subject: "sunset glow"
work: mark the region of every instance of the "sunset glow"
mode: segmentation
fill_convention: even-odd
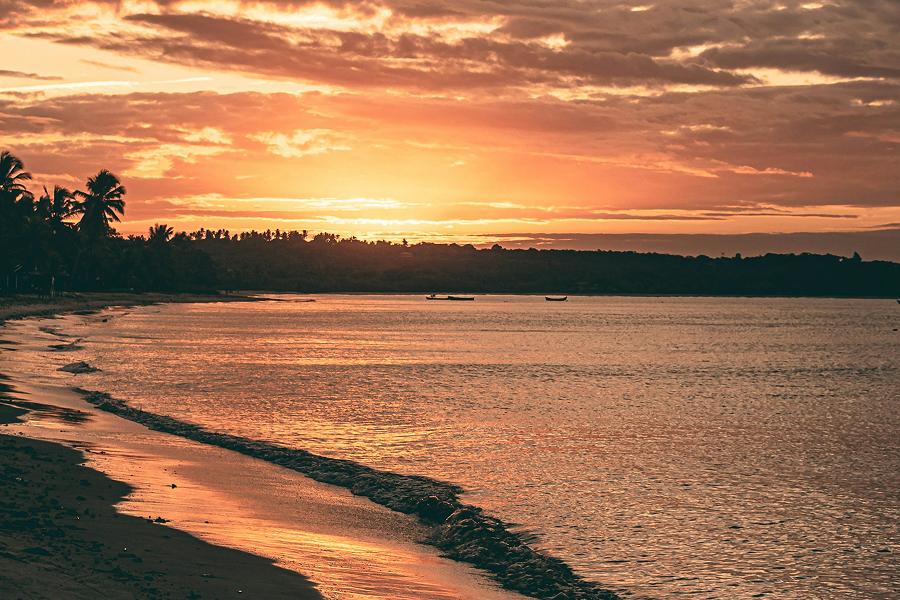
[[[22,157],[38,185],[77,187],[101,166],[119,175],[130,193],[121,233],[142,233],[159,221],[179,229],[207,228],[324,230],[367,238],[483,242],[518,233],[540,244],[542,234],[654,233],[859,232],[900,227],[900,105],[900,54],[896,32],[900,6],[892,2],[706,2],[700,7],[668,2],[518,2],[500,3],[385,0],[366,2],[243,2],[219,0],[93,2],[74,0],[43,5],[11,0],[0,15],[0,145]]]

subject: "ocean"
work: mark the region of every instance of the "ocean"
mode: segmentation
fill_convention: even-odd
[[[35,370],[84,359],[103,371],[76,377],[79,387],[104,391],[135,406],[219,431],[272,442],[404,474],[422,475],[463,486],[463,499],[516,526],[538,548],[564,560],[585,577],[631,597],[776,598],[890,598],[900,584],[900,305],[884,300],[611,297],[572,297],[565,304],[527,296],[482,296],[474,302],[433,302],[421,296],[320,295],[311,303],[286,295],[255,303],[181,304],[122,309],[62,320],[54,333],[82,338],[80,351],[47,354]]]

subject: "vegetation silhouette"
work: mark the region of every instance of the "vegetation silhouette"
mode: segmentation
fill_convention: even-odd
[[[127,192],[116,176],[106,170],[102,170],[87,180],[87,191],[76,191],[75,196],[80,199],[74,202],[74,213],[82,215],[78,224],[78,229],[89,238],[100,238],[110,236],[113,231],[110,225],[110,221],[120,222],[119,215],[124,215],[125,207],[124,197]]]
[[[756,257],[691,257],[635,252],[548,250],[506,250],[498,245],[482,251],[471,245],[369,241],[322,232],[268,230],[233,233],[224,229],[176,233],[164,223],[150,228],[147,236],[121,236],[113,227],[125,213],[125,188],[115,175],[104,169],[88,179],[83,192],[56,186],[36,199],[26,186],[31,177],[20,160],[7,151],[0,153],[0,293],[72,291],[201,291],[249,289],[305,292],[427,292],[573,294],[638,294],[882,297],[900,296],[900,263],[863,260],[857,253],[852,257],[810,254],[767,255]]]

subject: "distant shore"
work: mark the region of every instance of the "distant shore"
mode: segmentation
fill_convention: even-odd
[[[61,445],[2,433],[2,428],[18,421],[28,410],[7,404],[9,388],[0,374],[0,486],[5,491],[0,506],[0,597],[35,599],[121,597],[226,598],[285,598],[316,599],[321,597],[312,584],[300,574],[276,566],[268,559],[209,544],[182,532],[145,519],[119,514],[113,506],[131,491],[129,487],[83,465],[85,458],[82,452]],[[92,294],[63,296],[52,300],[32,297],[0,300],[0,322],[15,318],[97,310],[114,305],[141,305],[159,302],[188,302],[240,300],[244,298],[228,296],[177,296],[157,294]]]
[[[215,302],[229,302],[252,301],[257,299],[250,296],[234,294],[186,294],[97,292],[99,293],[64,293],[53,297],[32,295],[0,296],[0,326],[5,321],[22,318],[57,315],[67,313],[93,312],[112,306],[134,306],[164,303]]]

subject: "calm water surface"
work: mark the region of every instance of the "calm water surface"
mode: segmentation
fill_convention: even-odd
[[[706,598],[889,598],[900,589],[900,338],[900,306],[888,301],[768,299],[573,298],[567,303],[547,303],[535,297],[480,297],[475,303],[431,302],[412,296],[323,296],[315,303],[275,302],[165,306],[114,311],[69,325],[72,334],[85,337],[85,351],[58,360],[88,359],[104,372],[78,378],[81,386],[104,390],[143,408],[198,423],[212,429],[273,441],[400,472],[425,475],[462,484],[470,501],[538,536],[535,544],[565,559],[585,576],[639,597],[692,596]]]

